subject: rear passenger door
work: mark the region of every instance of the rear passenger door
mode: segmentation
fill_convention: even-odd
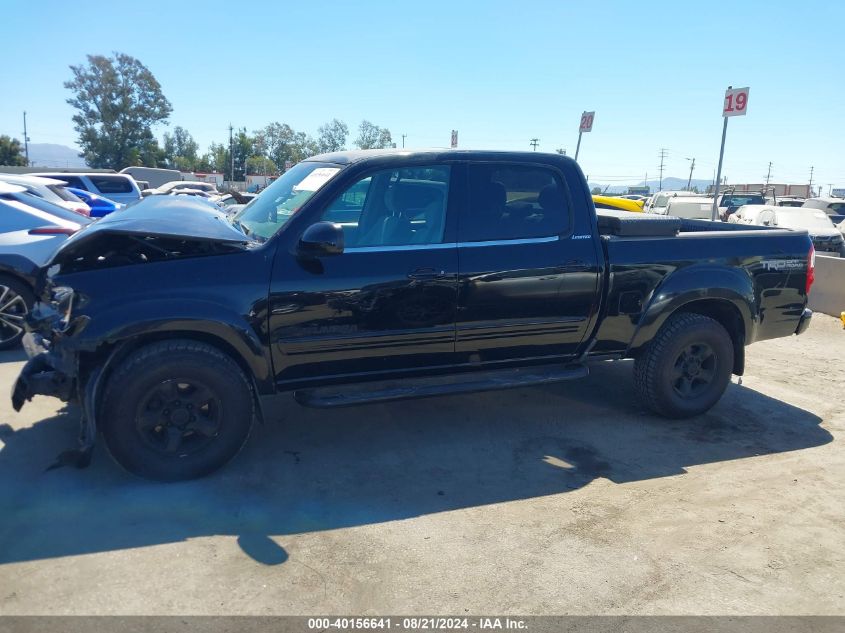
[[[562,173],[550,166],[497,163],[481,163],[468,165],[468,203],[458,222],[458,251],[459,265],[456,349],[458,362],[483,362],[574,355],[584,338],[589,320],[597,306],[598,259],[593,239],[571,239],[573,226],[572,206]]]

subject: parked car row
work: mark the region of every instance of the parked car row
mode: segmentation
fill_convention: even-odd
[[[738,192],[729,190],[721,194],[717,203],[719,219],[725,222],[757,226],[766,226],[800,230],[806,230],[812,239],[817,252],[845,257],[845,198],[810,198],[765,196],[763,192]],[[712,196],[684,191],[665,191],[654,195],[645,205],[646,212],[688,219],[710,220],[715,200]]]

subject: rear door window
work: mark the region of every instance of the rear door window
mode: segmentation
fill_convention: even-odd
[[[84,182],[81,178],[74,176],[68,176],[61,174],[50,175],[50,177],[67,183],[67,186],[83,190],[88,190],[89,188]]]
[[[106,195],[110,193],[133,193],[134,190],[128,178],[119,176],[97,175],[88,176],[92,183],[100,193]]]
[[[538,166],[490,164],[475,164],[469,166],[470,200],[470,211],[460,218],[459,227],[460,241],[475,242],[482,241],[528,239],[560,235],[568,232],[571,226],[570,211],[564,186],[558,174],[551,169]]]

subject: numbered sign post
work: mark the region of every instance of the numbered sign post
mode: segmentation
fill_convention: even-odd
[[[715,187],[713,206],[710,219],[714,221],[718,219],[718,199],[721,180],[721,176],[728,118],[734,116],[743,116],[747,114],[749,87],[735,89],[730,85],[726,91],[723,106],[723,127]]]
[[[583,112],[581,118],[579,128],[579,135],[574,159],[577,161],[579,153],[582,135],[583,133],[592,131],[592,128],[595,114],[595,110],[591,112]]]

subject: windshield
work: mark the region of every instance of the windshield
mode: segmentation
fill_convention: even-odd
[[[824,212],[820,211],[803,210],[797,211],[790,212],[779,211],[777,215],[778,226],[787,228],[802,229],[831,229],[835,228],[831,220]]]
[[[56,185],[47,185],[47,188],[61,199],[65,201],[74,202],[82,202],[82,200],[74,194],[66,189],[65,187]]]
[[[753,194],[745,195],[739,195],[733,194],[724,196],[720,206],[737,207],[745,205],[764,205],[766,201],[762,195]]]
[[[331,163],[309,162],[301,162],[286,172],[247,205],[234,219],[235,224],[240,226],[249,236],[265,240],[273,236],[313,194],[340,171],[340,167]]]

